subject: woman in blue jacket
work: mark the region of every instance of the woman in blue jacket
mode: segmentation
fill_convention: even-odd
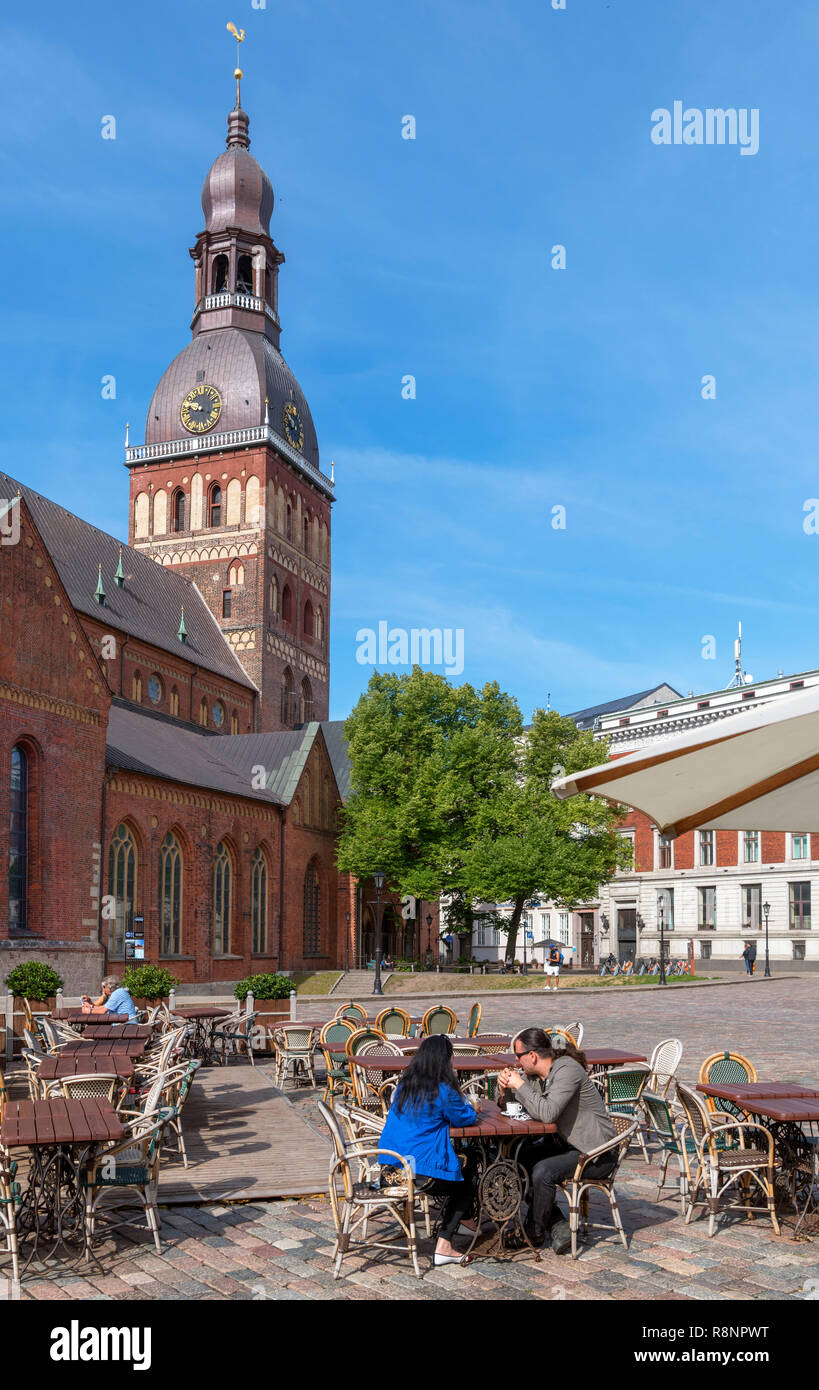
[[[416,1187],[428,1195],[448,1197],[434,1255],[434,1265],[456,1262],[466,1265],[470,1257],[459,1253],[450,1242],[471,1211],[474,1202],[476,1164],[474,1155],[468,1154],[463,1170],[448,1135],[450,1126],[465,1127],[475,1124],[475,1109],[461,1096],[452,1063],[453,1051],[451,1043],[445,1035],[433,1035],[424,1040],[403,1074],[381,1135],[383,1146],[408,1158],[414,1170]],[[466,1225],[461,1234],[473,1234]],[[385,1157],[381,1166],[389,1166],[390,1160]]]

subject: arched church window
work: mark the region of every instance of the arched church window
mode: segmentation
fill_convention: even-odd
[[[222,596],[222,619],[230,619],[232,615],[232,593],[231,589],[224,589]]]
[[[207,727],[209,714],[207,699],[203,697],[200,704],[200,715],[199,722],[202,727]]]
[[[208,525],[213,528],[221,526],[222,498],[222,492],[221,487],[217,484],[213,484],[210,490],[208,498]]]
[[[24,931],[28,928],[29,804],[29,759],[23,746],[17,745],[12,749],[11,760],[9,845],[9,931]]]
[[[285,584],[282,595],[282,619],[285,624],[290,624],[292,621],[292,593],[289,584]]]
[[[315,615],[315,636],[318,641],[323,641],[324,637],[324,620],[323,609],[319,605]]]
[[[179,693],[175,686],[171,691],[170,696],[170,715],[178,717],[179,713]]]
[[[316,955],[320,954],[320,895],[319,882],[315,864],[312,860],[306,869],[304,888],[304,952],[306,956]]]
[[[212,287],[212,293],[219,293],[227,290],[229,265],[228,255],[224,254],[220,254],[215,257],[213,264]]]
[[[142,678],[139,671],[135,671],[132,678],[132,701],[138,703],[142,703]]]
[[[181,532],[185,530],[185,494],[180,488],[173,494],[172,507],[172,528],[174,532]]]
[[[213,868],[213,951],[215,956],[230,953],[231,911],[231,883],[232,873],[230,857],[225,842],[220,842],[216,849]]]
[[[109,849],[109,894],[114,904],[114,915],[108,922],[108,956],[124,958],[125,954],[125,935],[127,930],[133,930],[133,918],[136,895],[137,869],[137,851],[134,836],[127,825],[121,823],[114,832]]]
[[[253,265],[251,255],[239,255],[238,260],[236,290],[239,293],[251,295],[253,292]]]
[[[312,688],[309,680],[306,676],[302,682],[301,690],[302,696],[302,718],[303,722],[309,722],[313,720],[314,716],[314,705]]]
[[[309,519],[306,515],[303,520],[303,549],[305,554],[309,556],[311,552],[310,541],[310,526]]]
[[[292,509],[290,502],[288,501],[286,511],[286,536],[287,540],[292,542],[293,538],[293,532]]]
[[[277,616],[279,612],[279,587],[277,578],[274,576],[270,582],[270,604],[271,614]]]
[[[308,598],[304,608],[303,623],[303,632],[305,637],[312,639],[314,632],[314,614],[312,604]]]
[[[252,859],[251,870],[251,917],[252,929],[251,948],[254,953],[264,953],[267,949],[267,864],[262,848],[257,848]]]
[[[181,952],[181,936],[183,873],[183,857],[180,843],[171,831],[165,835],[160,851],[159,896],[160,922],[160,956],[177,955]]]
[[[282,723],[287,727],[291,727],[295,722],[295,685],[292,672],[289,667],[285,667],[282,678],[281,699],[281,715]]]

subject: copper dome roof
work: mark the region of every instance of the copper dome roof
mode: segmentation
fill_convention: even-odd
[[[263,424],[267,396],[269,424],[274,431],[284,438],[283,414],[285,405],[292,402],[301,418],[304,434],[302,453],[306,462],[319,469],[319,453],[316,433],[309,407],[297,380],[277,348],[262,334],[232,327],[200,332],[174,359],[162,377],[154,393],[147,416],[145,441],[147,445],[180,439],[187,434],[180,418],[180,408],[185,395],[201,381],[216,387],[222,399],[222,410],[215,432],[238,430]]]
[[[251,233],[269,235],[269,225],[274,205],[274,195],[272,185],[266,173],[249,151],[249,118],[241,108],[235,108],[228,116],[227,148],[214,162],[203,184],[201,201],[208,231],[222,231],[229,227],[237,227]]]

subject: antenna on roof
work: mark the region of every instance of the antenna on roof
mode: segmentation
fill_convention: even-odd
[[[726,689],[739,688],[753,683],[753,676],[742,669],[742,627],[741,620],[738,624],[738,636],[734,642],[734,649],[735,671],[733,676]]]

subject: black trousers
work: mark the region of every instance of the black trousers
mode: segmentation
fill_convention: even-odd
[[[530,1175],[531,1187],[529,1225],[536,1233],[547,1232],[556,1221],[568,1219],[555,1203],[557,1182],[571,1176],[577,1165],[579,1150],[570,1147],[555,1134],[529,1141],[521,1150],[520,1160]],[[585,1172],[590,1177],[604,1177],[611,1173],[616,1165],[616,1154],[605,1154],[596,1163],[587,1165]]]
[[[447,1198],[439,1234],[440,1238],[450,1242],[462,1220],[471,1215],[476,1195],[477,1157],[470,1146],[466,1152],[466,1161],[463,1167],[463,1179],[459,1182],[427,1177],[421,1174],[416,1175],[417,1188],[426,1195]]]

